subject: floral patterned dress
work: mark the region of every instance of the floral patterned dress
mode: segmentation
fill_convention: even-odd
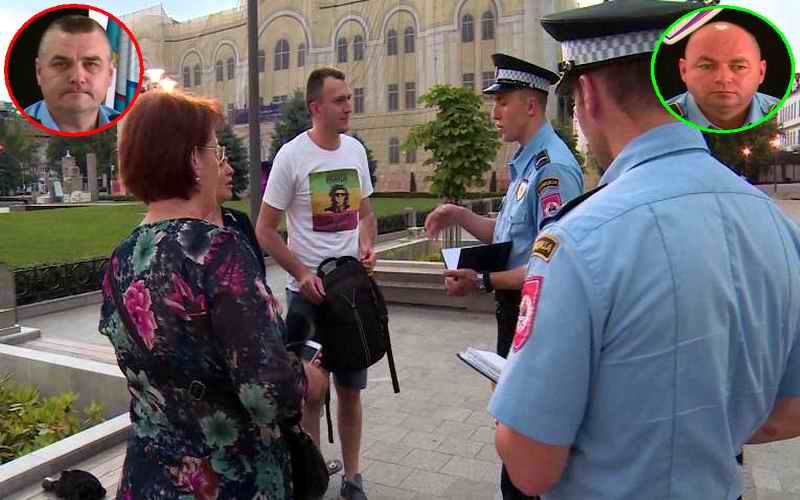
[[[284,349],[285,329],[277,303],[263,279],[255,255],[236,232],[196,219],[176,219],[138,226],[114,251],[104,282],[104,298],[99,330],[111,340],[131,395],[130,416],[133,423],[117,499],[292,499],[291,474],[287,447],[278,425],[298,422],[306,383],[301,363]],[[110,280],[115,280],[135,331],[128,331],[114,301]]]

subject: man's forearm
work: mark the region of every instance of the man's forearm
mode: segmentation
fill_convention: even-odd
[[[377,223],[374,213],[360,220],[358,228],[359,232],[359,240],[362,247],[373,248],[377,235]]]
[[[285,270],[295,278],[299,280],[303,273],[307,269],[291,252],[278,231],[275,229],[270,228],[264,230],[257,235],[259,243],[266,252]]]
[[[507,271],[495,272],[490,274],[490,279],[492,286],[492,288],[502,290],[521,290],[527,273],[527,265],[523,265]]]
[[[459,207],[458,211],[456,215],[455,222],[483,243],[491,243],[493,239],[496,220],[488,217],[481,216],[463,207]]]
[[[800,398],[789,398],[777,401],[774,408],[766,422],[756,431],[750,439],[747,444],[758,444],[797,438],[800,434]]]

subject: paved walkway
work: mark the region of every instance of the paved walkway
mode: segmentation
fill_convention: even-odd
[[[490,349],[494,346],[494,319],[492,315],[436,308],[392,306],[390,310],[392,336],[401,386],[401,394],[393,395],[385,362],[370,370],[369,387],[364,393],[365,417],[362,466],[370,499],[495,499],[498,461],[493,444],[493,422],[486,410],[490,389],[484,378],[465,367],[456,359],[455,352],[467,346]],[[746,447],[747,475],[746,500],[800,500],[800,439],[782,443]],[[89,306],[27,320],[24,325],[42,329],[40,348],[100,359],[109,354],[107,340],[96,332],[99,306]],[[118,447],[90,460],[82,466],[97,472],[112,495],[120,471],[122,447]],[[285,273],[275,265],[268,268],[268,281],[284,305]],[[781,201],[782,208],[800,222],[800,201]],[[338,436],[336,445],[323,444],[323,452],[329,457],[338,452]],[[335,479],[325,499],[337,498],[339,479]],[[29,489],[22,498],[49,498]],[[94,344],[82,353],[77,343]]]

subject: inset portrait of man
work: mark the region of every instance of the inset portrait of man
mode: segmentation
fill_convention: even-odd
[[[57,19],[48,26],[39,43],[35,64],[36,80],[44,98],[25,108],[25,112],[44,126],[57,131],[70,132],[84,132],[99,128],[113,120],[120,112],[103,105],[114,73],[111,47],[104,28],[92,18],[79,15],[68,15]]]
[[[706,131],[736,131],[758,125],[778,106],[788,89],[791,78],[791,59],[788,46],[775,26],[755,12],[740,8],[726,7],[694,11],[667,30],[655,57],[654,72],[656,87],[673,113]]]

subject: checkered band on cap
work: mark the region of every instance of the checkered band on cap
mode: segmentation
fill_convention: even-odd
[[[622,34],[566,41],[562,41],[563,56],[565,61],[573,61],[575,65],[584,65],[643,53],[652,52],[663,30],[647,30]]]
[[[533,74],[521,71],[496,68],[495,81],[506,80],[525,83],[530,87],[538,89],[547,92],[552,84],[546,79]]]

